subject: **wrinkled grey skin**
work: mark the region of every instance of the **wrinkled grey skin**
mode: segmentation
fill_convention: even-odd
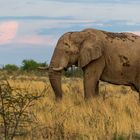
[[[84,95],[85,99],[98,95],[99,87],[99,80],[105,81],[113,84],[122,85],[126,85],[134,87],[136,91],[140,92],[140,36],[135,35],[131,33],[114,33],[93,29],[86,29],[79,32],[69,32],[65,34],[59,39],[53,54],[50,65],[49,70],[49,79],[57,99],[62,99],[61,77],[61,73],[63,69],[67,68],[72,65],[78,66],[82,68],[84,73]]]

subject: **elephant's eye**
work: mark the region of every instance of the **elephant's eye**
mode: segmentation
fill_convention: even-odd
[[[65,42],[64,44],[68,47],[70,47],[68,43]]]
[[[67,50],[64,52],[69,53],[69,51]]]

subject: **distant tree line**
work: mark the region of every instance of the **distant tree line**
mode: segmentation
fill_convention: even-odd
[[[45,62],[43,63],[39,63],[34,60],[30,59],[31,60],[24,60],[22,61],[22,65],[20,66],[18,66],[14,64],[8,64],[4,65],[2,69],[4,70],[11,71],[16,71],[21,70],[29,72],[27,71],[33,71],[38,70],[36,69],[40,66],[44,67],[42,66],[47,66],[49,65]]]
[[[20,66],[14,65],[16,64],[7,64],[3,66],[2,70],[5,70],[9,72],[23,71],[30,72],[35,72],[39,71],[38,68],[39,67],[48,67],[48,64],[46,62],[40,63],[32,59],[26,60],[28,59],[26,59],[22,61],[22,65]],[[65,71],[63,71],[63,75],[65,75],[67,77],[81,77],[83,76],[83,72],[81,68],[73,66],[69,68]]]

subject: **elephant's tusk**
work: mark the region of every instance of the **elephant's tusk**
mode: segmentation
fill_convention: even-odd
[[[43,70],[48,70],[50,68],[48,67],[39,67],[36,69]]]
[[[55,71],[59,71],[63,70],[63,67],[58,67],[60,68],[51,68]]]

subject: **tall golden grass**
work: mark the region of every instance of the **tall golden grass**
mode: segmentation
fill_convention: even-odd
[[[29,90],[36,91],[42,91],[44,87],[48,87],[46,91],[45,97],[39,101],[33,106],[31,110],[32,114],[30,114],[35,116],[35,123],[31,125],[29,129],[31,131],[26,136],[17,138],[21,140],[79,140],[120,140],[126,139],[127,140],[139,139],[140,129],[140,103],[138,99],[138,93],[132,91],[130,87],[111,85],[112,84],[102,83],[100,85],[100,94],[96,97],[85,102],[83,96],[84,93],[83,88],[82,79],[78,78],[63,78],[62,81],[63,89],[64,93],[63,100],[56,103],[54,95],[47,77],[46,79],[30,80],[26,79],[22,80],[18,79],[19,80],[9,80],[10,84],[15,87],[21,88],[28,87]]]

